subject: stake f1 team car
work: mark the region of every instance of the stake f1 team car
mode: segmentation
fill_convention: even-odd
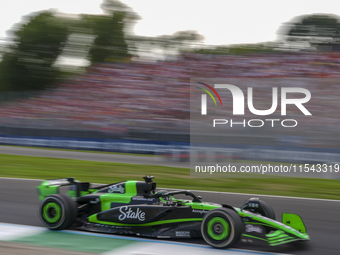
[[[310,240],[304,225],[299,215],[283,213],[282,223],[275,220],[275,214],[272,208],[266,203],[256,198],[250,198],[240,209],[229,205],[202,202],[200,197],[189,191],[184,190],[171,192],[163,191],[156,191],[156,184],[151,177],[144,177],[144,181],[126,181],[92,188],[89,182],[80,182],[72,178],[59,179],[43,181],[41,185],[37,186],[40,202],[38,213],[41,223],[46,227],[52,230],[66,229],[73,226],[77,229],[98,232],[133,235],[158,238],[202,238],[211,246],[217,248],[226,248],[231,247],[239,241],[265,244],[273,246],[300,240]],[[60,194],[58,189],[62,186],[68,186],[67,195]],[[179,199],[173,196],[184,195],[189,196],[191,200]]]

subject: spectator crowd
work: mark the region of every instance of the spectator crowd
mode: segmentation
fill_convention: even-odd
[[[297,53],[277,53],[254,55],[214,55],[191,53],[185,53],[175,61],[160,61],[156,62],[138,61],[133,61],[129,63],[103,63],[89,67],[86,73],[65,81],[55,87],[44,91],[34,98],[0,104],[0,123],[16,125],[24,123],[28,125],[49,125],[57,127],[69,127],[124,133],[131,129],[146,130],[157,130],[187,132],[190,126],[190,79],[205,78],[248,79],[254,86],[254,105],[260,109],[268,109],[271,104],[271,89],[265,89],[276,84],[282,86],[303,87],[310,90],[312,97],[308,109],[313,115],[301,121],[310,125],[315,132],[339,132],[340,116],[340,53],[311,52]],[[302,114],[298,108],[291,110],[289,119]],[[258,87],[264,93],[256,93]],[[249,113],[244,118],[252,118]]]

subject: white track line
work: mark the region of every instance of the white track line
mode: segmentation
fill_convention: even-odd
[[[43,232],[47,231],[46,229],[39,227],[24,226],[24,225],[13,224],[1,223],[0,221],[0,241],[9,241],[21,238],[23,237],[35,235]]]
[[[221,255],[221,254],[232,255],[288,255],[286,254],[269,252],[265,252],[253,250],[234,249],[234,248],[222,250],[220,249],[215,249],[207,245],[185,243],[173,241],[154,239],[131,237],[120,235],[115,235],[78,231],[73,231],[64,230],[57,232],[81,235],[86,235],[107,238],[132,240],[139,242],[134,244],[125,246],[119,249],[115,249],[111,251],[103,253],[103,255],[111,255],[115,254],[128,255],[154,255],[161,254],[165,255],[180,254],[193,254],[198,255],[212,254]],[[32,236],[48,230],[43,227],[37,227],[25,225],[2,223],[0,221],[0,241],[8,241],[13,240],[27,236]]]
[[[331,202],[335,202],[339,203],[340,201],[340,200],[324,199],[312,198],[296,197],[284,196],[270,195],[256,194],[240,193],[226,192],[210,191],[196,190],[192,190],[190,191],[199,192],[209,193],[218,194],[222,194],[237,195],[252,196],[269,197],[273,198],[290,199],[306,200],[317,201]],[[16,178],[4,177],[0,177],[0,179],[18,180],[37,181],[44,181],[41,179],[34,179]],[[156,188],[159,189],[177,190],[181,190],[183,189],[165,188]],[[92,184],[99,185],[103,185],[105,184],[100,184],[94,183]]]
[[[207,255],[205,254],[214,255],[252,255],[286,255],[281,253],[276,253],[262,252],[251,250],[229,249],[215,249],[211,247],[200,247],[196,246],[192,247],[188,246],[182,246],[170,244],[160,243],[137,243],[133,244],[104,253],[102,255],[113,255],[117,254],[124,255],[160,255],[158,254],[167,255],[179,254],[194,255]]]

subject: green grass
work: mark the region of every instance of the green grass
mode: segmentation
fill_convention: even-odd
[[[103,151],[85,150],[68,149],[60,148],[42,147],[25,146],[9,145],[0,145],[2,146],[17,147],[22,148],[39,149],[48,150],[67,151],[79,152],[92,153],[112,154],[120,155],[135,156],[141,156],[150,157],[154,157],[154,155],[149,154],[145,154],[127,153],[113,152]]]
[[[111,183],[128,179],[133,180],[141,180],[144,175],[154,175],[158,186],[159,187],[199,190],[218,191],[242,193],[262,194],[329,199],[335,199],[340,200],[340,181],[336,180],[299,178],[275,177],[243,178],[208,178],[202,179],[194,178],[190,178],[190,174],[189,169],[154,166],[140,165],[87,161],[67,159],[37,157],[9,155],[0,154],[0,176],[6,177],[46,179],[69,177],[76,177],[78,180],[99,183]]]

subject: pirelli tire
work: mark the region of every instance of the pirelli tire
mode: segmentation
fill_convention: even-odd
[[[38,212],[39,218],[43,226],[44,226],[51,230],[58,230],[67,229],[71,227],[76,220],[77,216],[77,207],[75,203],[71,197],[61,194],[54,194],[47,197],[41,201]]]
[[[257,198],[251,198],[245,202],[245,205],[254,203],[259,205],[255,208],[249,207],[244,207],[242,208],[251,212],[260,214],[261,215],[271,219],[276,220],[276,217],[274,209],[266,202]]]
[[[210,245],[215,248],[223,249],[232,247],[235,244],[240,240],[244,227],[242,220],[236,211],[228,208],[221,208],[212,210],[204,216],[201,226],[201,233],[204,240]]]
[[[265,212],[263,216],[267,217],[271,219],[276,220],[276,217],[274,209],[267,203],[265,201],[259,200],[260,204],[264,210]]]

